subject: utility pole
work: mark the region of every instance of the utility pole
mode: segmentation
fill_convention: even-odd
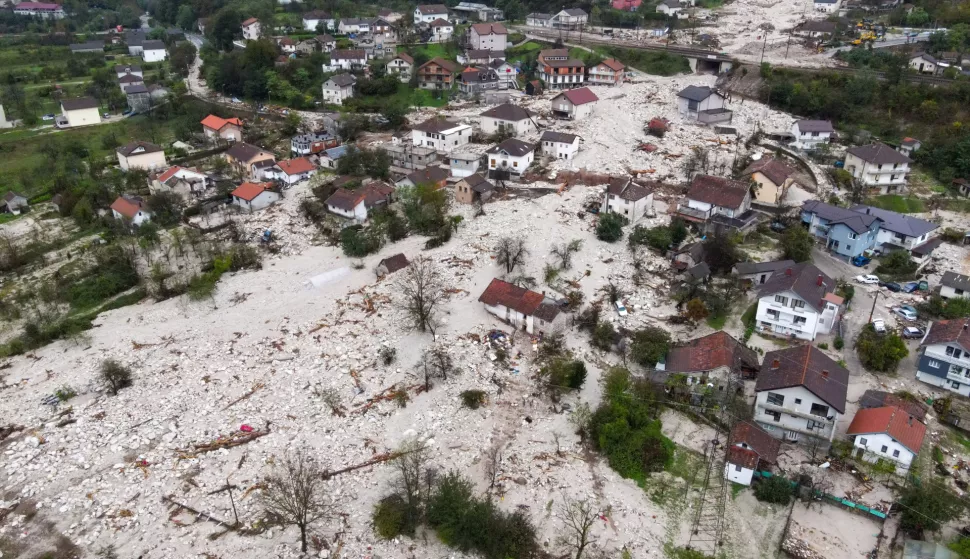
[[[872,323],[875,308],[877,299],[878,299],[879,291],[876,291],[874,295],[872,308],[871,309],[868,321],[868,323]]]
[[[763,45],[763,47],[761,55],[761,59],[760,64],[763,64],[764,58],[764,54],[765,52],[768,35],[768,33],[766,29],[765,31],[765,37]]]
[[[785,59],[787,60],[788,55],[791,42],[793,30],[795,28],[791,28],[789,34],[788,41],[786,47]]]

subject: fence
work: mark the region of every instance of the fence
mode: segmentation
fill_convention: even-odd
[[[875,518],[880,522],[884,522],[887,518],[887,514],[883,512],[861,504],[833,495],[819,491],[813,489],[813,496],[820,499],[824,502],[828,502],[845,508],[851,511],[856,511]],[[771,478],[773,474],[767,471],[755,471],[756,477]],[[793,486],[797,486],[797,482],[789,481]]]

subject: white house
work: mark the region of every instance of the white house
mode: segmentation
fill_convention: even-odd
[[[266,173],[267,177],[277,180],[287,186],[291,186],[297,183],[307,180],[316,172],[316,168],[310,160],[304,157],[299,157],[294,159],[279,161],[273,167],[270,172]]]
[[[908,157],[912,155],[913,152],[917,151],[921,148],[922,144],[920,140],[910,137],[904,137],[897,149],[897,151]]]
[[[551,16],[551,27],[555,28],[572,30],[575,29],[580,29],[587,24],[589,16],[585,11],[579,8],[568,8],[556,13]]]
[[[731,482],[747,486],[751,484],[754,473],[767,465],[776,463],[781,444],[779,440],[773,437],[756,423],[748,421],[738,421],[732,429],[728,439],[727,454],[724,476]]]
[[[881,460],[892,462],[900,473],[908,471],[913,460],[919,453],[926,431],[926,425],[916,417],[895,406],[859,409],[845,433],[853,438],[854,458],[874,463]]]
[[[65,99],[61,101],[61,108],[63,117],[67,120],[67,126],[73,127],[97,124],[101,123],[101,116],[98,103],[94,98],[86,97],[72,99]]]
[[[507,48],[508,44],[507,40],[508,34],[507,28],[502,23],[477,23],[470,26],[469,34],[470,48],[476,50],[503,51]]]
[[[261,24],[257,18],[250,18],[244,21],[243,21],[241,25],[243,37],[246,40],[256,40],[260,38],[261,34]]]
[[[580,137],[576,135],[546,130],[542,134],[540,138],[540,149],[543,154],[557,159],[566,160],[571,160],[579,152]]]
[[[450,22],[448,20],[439,18],[433,21],[429,24],[432,33],[431,42],[440,43],[449,41],[454,33],[454,25]]]
[[[330,54],[330,61],[329,66],[324,65],[323,70],[326,72],[332,72],[340,69],[347,71],[362,69],[366,64],[367,57],[366,52],[362,49],[335,49]]]
[[[813,3],[815,11],[828,14],[834,13],[838,11],[841,4],[841,0],[813,0]]]
[[[402,82],[408,82],[411,77],[414,64],[414,61],[412,57],[406,53],[400,52],[386,64],[386,74],[397,74],[399,78]]]
[[[933,56],[925,52],[918,52],[911,57],[908,64],[909,68],[923,74],[936,74],[940,68],[940,62]]]
[[[493,59],[488,63],[488,67],[494,71],[498,78],[498,90],[513,89],[517,87],[517,69],[503,59]]]
[[[117,198],[111,205],[110,208],[115,219],[123,219],[135,226],[139,226],[143,223],[150,220],[151,216],[150,212],[146,209],[144,201],[138,197],[122,197]]]
[[[662,13],[670,17],[679,17],[679,13],[683,11],[684,9],[679,0],[664,0],[657,5],[656,10],[658,13]]]
[[[473,130],[471,126],[439,118],[432,118],[412,128],[412,143],[416,146],[430,147],[442,152],[449,152],[470,142]]]
[[[526,25],[530,27],[551,27],[552,15],[544,13],[531,13],[526,16]]]
[[[490,175],[494,177],[495,174],[507,172],[514,176],[520,176],[530,167],[534,159],[534,150],[533,146],[515,138],[510,138],[486,151]]]
[[[322,52],[331,53],[336,47],[336,39],[332,36],[328,34],[319,35],[313,38],[318,44]]]
[[[139,85],[144,85],[144,81],[143,77],[138,75],[132,74],[127,74],[118,78],[119,87],[123,93],[127,87]]]
[[[363,33],[369,32],[370,28],[370,22],[367,20],[356,18],[343,18],[338,21],[337,26],[338,33],[345,35]]]
[[[354,190],[339,188],[326,200],[325,204],[330,212],[353,220],[361,224],[368,219],[368,212],[376,208],[385,206],[393,200],[394,188],[382,182],[376,181]]]
[[[906,186],[910,167],[911,159],[883,143],[877,142],[869,145],[852,147],[847,151],[844,168],[869,189],[878,189],[882,195],[904,190]]]
[[[702,115],[709,111],[717,111],[726,108],[725,105],[726,98],[711,87],[705,86],[689,86],[678,93],[678,110],[680,114],[691,119],[702,120]]]
[[[952,298],[970,298],[970,276],[959,274],[950,270],[946,270],[943,275],[940,282],[940,296],[947,299]]]
[[[116,148],[116,152],[119,165],[122,171],[127,171],[130,169],[138,169],[153,170],[167,167],[164,151],[162,147],[143,141],[136,141]]]
[[[150,40],[143,43],[142,57],[145,62],[157,62],[165,60],[167,57],[167,53],[165,45],[161,40]]]
[[[804,437],[808,437],[832,441],[838,421],[845,411],[849,372],[816,347],[807,344],[769,352],[765,356],[755,387],[756,396],[753,419],[766,431],[774,437],[796,442]]]
[[[324,11],[319,11],[315,10],[303,14],[302,21],[304,30],[311,31],[319,30],[322,23],[324,29],[331,31],[335,30],[335,20],[332,15]]]
[[[883,252],[899,249],[911,251],[935,237],[939,229],[938,224],[909,215],[864,205],[850,207],[850,211],[875,217],[881,220],[873,248],[877,248]]]
[[[250,212],[259,210],[269,206],[276,202],[280,199],[280,195],[272,190],[273,184],[270,182],[257,183],[245,182],[231,192],[232,203],[238,207]]]
[[[537,131],[537,125],[533,117],[534,113],[522,107],[510,103],[506,103],[492,108],[482,113],[480,124],[483,134],[499,134],[509,133],[514,136],[525,135]]]
[[[964,397],[970,397],[970,330],[967,318],[933,321],[921,342],[917,355],[917,379],[930,385],[954,392]]]
[[[830,143],[833,135],[835,131],[830,120],[798,120],[793,123],[791,130],[794,140],[791,145],[796,148],[808,151],[815,150],[821,145]]]
[[[582,88],[572,89],[562,92],[551,100],[551,106],[554,116],[575,120],[581,119],[590,115],[599,99],[587,86]]]
[[[836,286],[835,281],[810,262],[803,262],[776,272],[760,288],[758,294],[759,298],[756,316],[756,328],[763,333],[812,341],[817,335],[829,333],[838,321],[843,299],[834,293]]]
[[[493,279],[479,298],[479,302],[483,303],[487,312],[501,319],[515,328],[531,334],[549,334],[561,330],[565,325],[565,315],[559,311],[558,305],[551,301],[546,301],[543,294],[531,291],[499,279]]]
[[[173,166],[154,177],[149,188],[152,194],[159,192],[174,192],[188,198],[193,194],[199,194],[205,191],[211,182],[210,177],[194,168],[185,168],[178,166]]]
[[[633,223],[653,210],[653,189],[636,183],[630,177],[618,177],[611,180],[605,193],[601,212],[606,213],[614,213],[625,217]]]
[[[13,191],[7,191],[0,199],[0,211],[17,215],[21,212],[21,209],[29,207],[27,198]]]
[[[757,286],[765,284],[775,273],[782,271],[797,264],[792,260],[783,260],[781,261],[757,262],[738,262],[732,269],[732,274],[738,276],[741,281]]]
[[[448,10],[446,6],[441,4],[435,4],[431,5],[418,5],[413,12],[413,20],[415,24],[426,23],[430,23],[440,18],[443,19],[447,19],[448,15]]]
[[[323,102],[338,105],[342,105],[343,100],[353,97],[356,79],[352,74],[342,73],[333,76],[322,84]]]
[[[11,121],[7,120],[2,104],[0,104],[0,129],[9,128],[13,127],[17,124],[16,121]]]
[[[455,152],[448,155],[448,159],[451,173],[451,176],[461,178],[467,177],[477,173],[480,169],[482,157],[479,154]]]

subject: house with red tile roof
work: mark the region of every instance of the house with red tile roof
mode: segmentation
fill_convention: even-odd
[[[672,374],[684,374],[698,382],[706,383],[713,379],[726,379],[730,374],[753,378],[760,367],[760,361],[756,352],[745,346],[724,331],[718,331],[706,336],[687,341],[670,348],[662,362],[657,364],[657,368]]]
[[[146,203],[139,197],[132,197],[120,196],[111,204],[110,208],[115,219],[121,219],[131,223],[131,225],[138,226],[145,222],[150,221],[151,216],[150,212],[146,209]]]
[[[186,168],[178,166],[173,166],[163,172],[152,177],[150,188],[152,194],[159,192],[174,192],[188,199],[191,194],[201,194],[212,182],[209,176],[193,168]]]
[[[266,178],[275,179],[281,181],[286,187],[309,179],[316,171],[316,167],[310,160],[305,157],[300,157],[292,159],[279,161],[269,170],[264,174]]]
[[[242,141],[242,132],[243,122],[237,118],[224,119],[215,115],[209,115],[201,121],[204,133],[207,139],[211,139],[220,138],[231,142]]]
[[[687,193],[685,202],[678,204],[676,214],[683,219],[694,222],[706,230],[723,230],[744,232],[754,227],[758,221],[758,215],[751,210],[752,195],[750,185],[744,182],[710,175],[696,175],[692,180]]]
[[[848,428],[846,434],[853,439],[853,454],[855,458],[871,462],[885,461],[894,463],[898,471],[907,471],[921,449],[926,432],[926,425],[913,415],[904,410],[894,406],[886,406],[877,408],[859,409]]]
[[[587,83],[594,85],[607,85],[612,86],[624,83],[625,65],[613,58],[609,58],[588,69]]]
[[[391,186],[380,181],[375,181],[355,189],[339,188],[326,200],[325,204],[330,212],[353,220],[359,223],[363,223],[368,219],[370,211],[390,204],[393,200],[395,189]]]
[[[573,120],[581,119],[590,115],[599,99],[588,87],[583,87],[564,91],[551,100],[551,108],[555,117]]]
[[[242,22],[241,27],[244,40],[256,40],[260,38],[261,34],[261,24],[257,18],[250,18]]]
[[[486,311],[498,317],[515,328],[520,329],[530,334],[543,334],[552,333],[562,326],[564,316],[554,301],[547,301],[544,295],[515,285],[496,278],[492,280],[478,300],[484,304]]]
[[[724,476],[730,481],[746,486],[750,485],[755,471],[760,471],[772,464],[776,464],[781,442],[755,423],[748,421],[739,421],[732,429],[728,439],[727,455]]]
[[[271,205],[280,199],[280,194],[272,190],[274,185],[270,182],[255,183],[249,182],[245,182],[231,192],[232,203],[242,209],[250,212],[262,209]]]

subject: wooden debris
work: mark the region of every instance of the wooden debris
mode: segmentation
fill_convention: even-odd
[[[364,462],[333,471],[324,471],[322,475],[323,479],[330,479],[338,475],[349,472],[386,462],[407,454],[407,452],[389,452],[378,455],[371,459]]]
[[[178,522],[173,518],[183,510],[187,511],[195,515],[199,519],[213,522],[228,529],[234,529],[234,526],[210,514],[198,510],[183,503],[175,501],[172,496],[163,496],[161,500],[173,507],[172,511],[169,518],[174,522]]]
[[[179,458],[191,458],[196,455],[222,449],[232,448],[246,444],[271,433],[268,422],[266,428],[261,431],[255,431],[248,433],[242,431],[238,431],[228,436],[222,437],[208,443],[193,444],[191,449],[182,449],[178,450]]]
[[[242,396],[231,402],[224,407],[223,411],[231,407],[237,403],[246,399],[250,397],[258,390],[266,386],[265,384],[260,382],[256,382],[251,390]]]
[[[377,403],[394,399],[397,395],[399,391],[396,384],[395,384],[383,390],[375,396],[368,399],[366,403],[350,411],[350,413],[364,412]],[[403,388],[404,392],[411,390],[420,390],[425,385],[421,384]]]
[[[26,428],[21,425],[9,424],[4,426],[0,426],[0,441],[3,441],[13,433],[16,432],[22,431]]]

